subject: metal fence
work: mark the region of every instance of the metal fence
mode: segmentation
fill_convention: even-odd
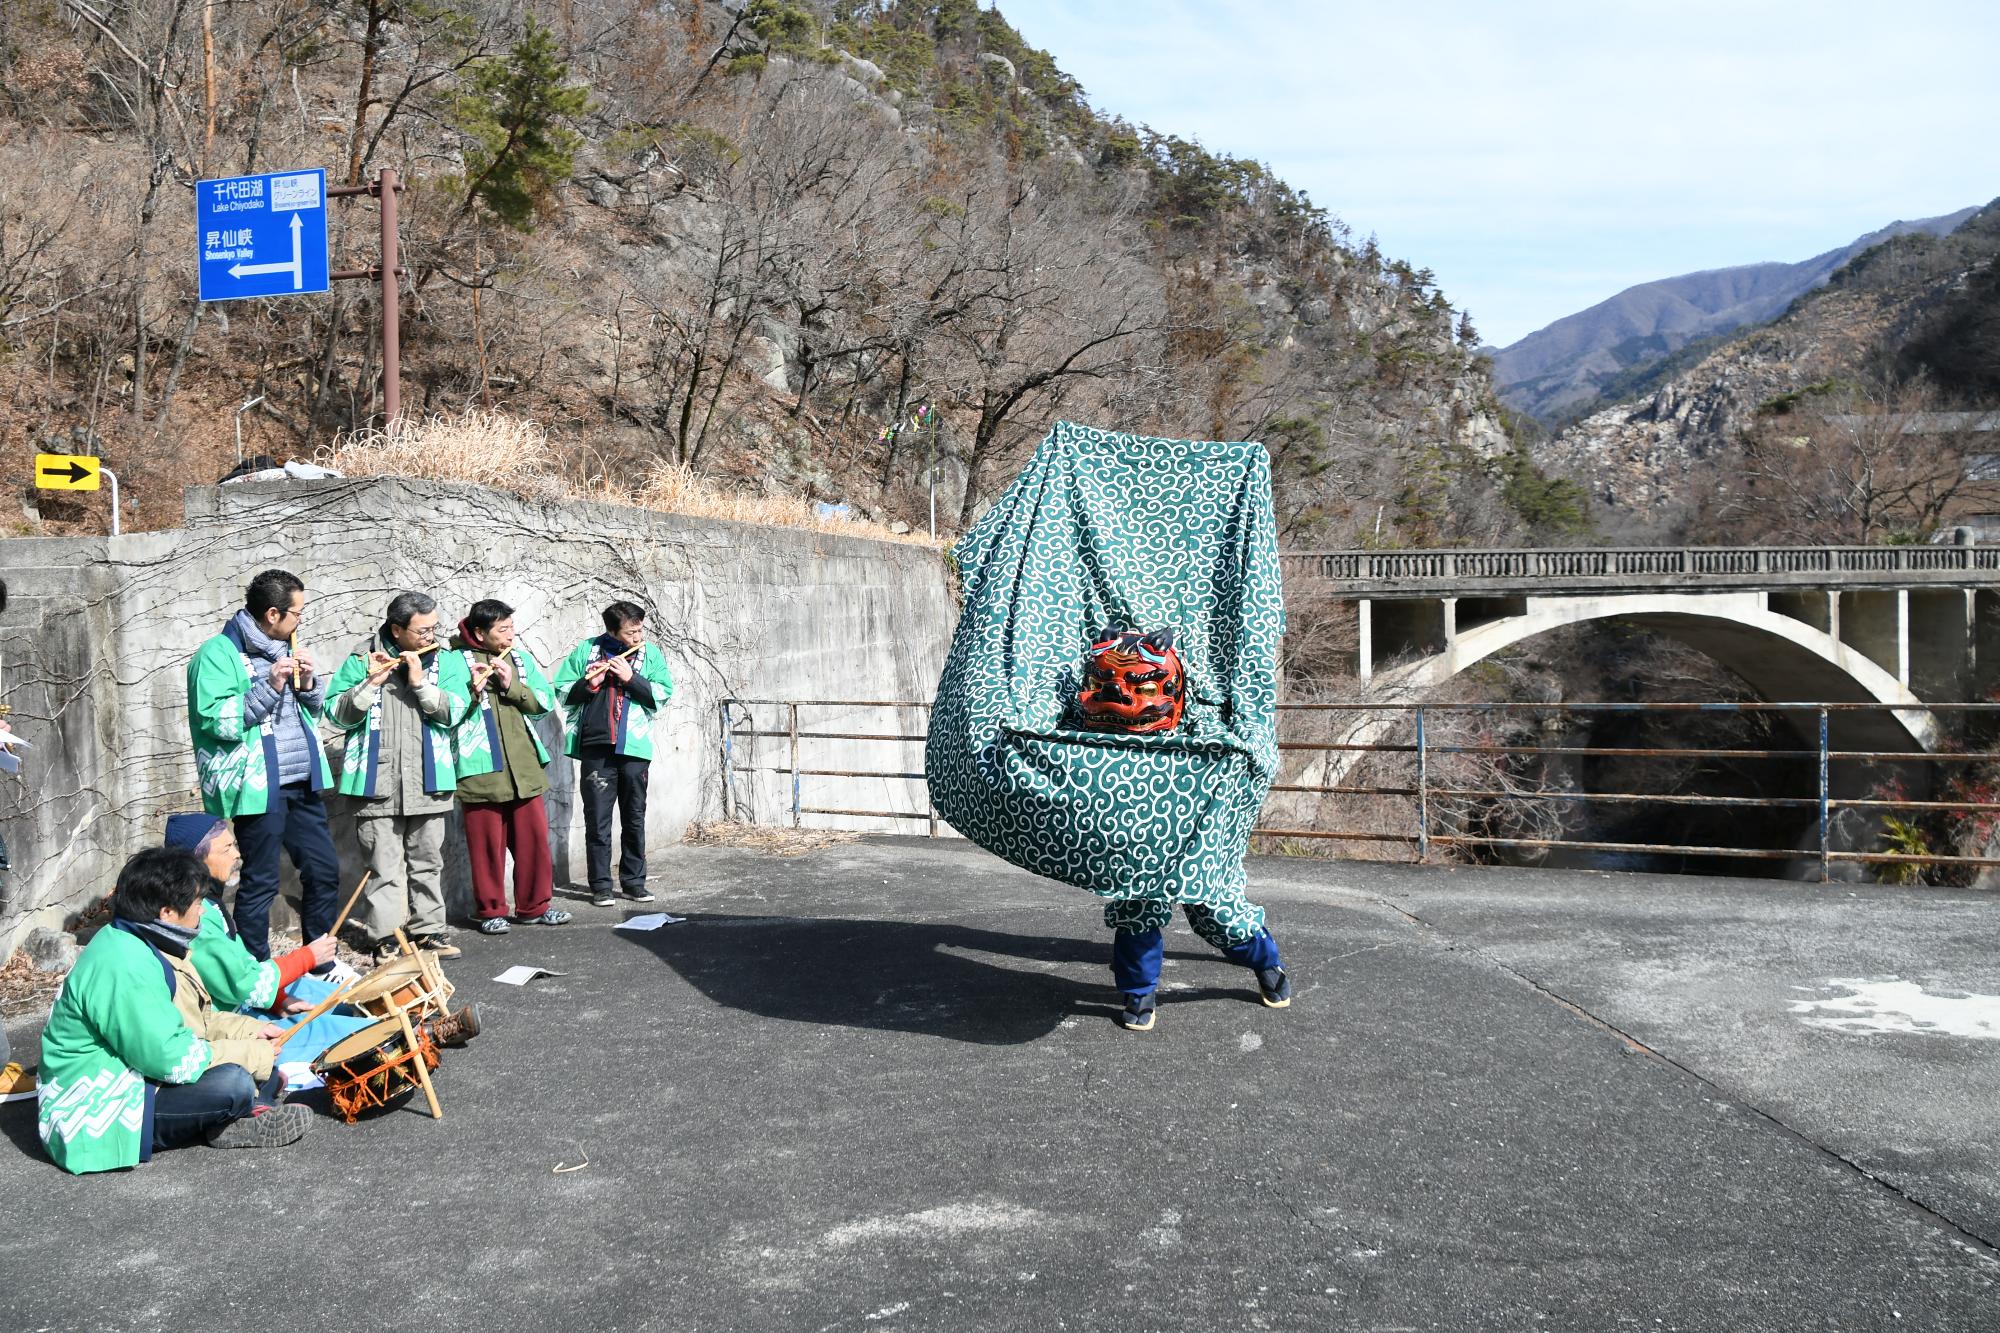
[[[1287,759],[1272,790],[1274,802],[1289,796],[1387,798],[1410,801],[1405,829],[1273,825],[1269,805],[1252,835],[1260,838],[1403,844],[1417,863],[1446,848],[1582,852],[1754,860],[1817,861],[1818,878],[1827,881],[1835,864],[2000,867],[2000,858],[1944,852],[1863,850],[1833,846],[1833,821],[1841,810],[1908,813],[1917,818],[1942,815],[2000,816],[2000,801],[1927,799],[1888,794],[1836,795],[1836,773],[1871,768],[1944,770],[2000,761],[2000,750],[1843,748],[1834,743],[1836,724],[1851,715],[1910,714],[1909,707],[1849,703],[1279,703],[1280,756],[1318,755],[1321,781],[1305,781],[1316,765]],[[931,705],[924,701],[787,700],[730,699],[721,704],[720,731],[725,817],[735,820],[755,811],[742,782],[759,774],[775,776],[790,793],[782,812],[792,827],[804,827],[807,816],[924,824],[930,836],[939,836],[942,824],[927,797],[902,810],[807,802],[807,783],[824,780],[924,783],[920,754]],[[1464,832],[1439,820],[1446,803],[1483,801],[1799,811],[1816,836],[1805,845],[1773,847],[1516,837]],[[1818,790],[1797,796],[1742,796],[1565,788],[1546,790],[1455,785],[1432,774],[1441,757],[1471,755],[1499,763],[1518,757],[1810,762]],[[1587,715],[1604,713],[1785,714],[1801,738],[1797,746],[1647,747],[1438,740],[1436,719],[1471,714]],[[1407,785],[1327,780],[1340,756],[1405,755],[1415,771]],[[833,743],[895,745],[904,759],[893,768],[817,767],[814,753]],[[924,716],[925,731],[826,729],[814,717],[890,709]],[[1338,738],[1297,739],[1304,718],[1329,714],[1357,715]],[[2000,703],[1925,705],[1927,713],[1976,715],[2000,712]],[[757,745],[783,741],[779,762],[758,762]],[[1384,739],[1402,720],[1406,738]]]

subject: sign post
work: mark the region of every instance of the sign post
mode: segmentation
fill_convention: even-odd
[[[199,297],[202,302],[326,292],[330,287],[327,204],[324,168],[205,181],[197,183],[197,228],[200,244]]]
[[[394,169],[382,168],[375,184],[327,187],[323,167],[197,182],[199,300],[204,302],[328,292],[332,280],[380,281],[384,426],[400,416],[399,277],[406,272],[398,263],[396,194],[403,188]],[[329,262],[328,209],[330,200],[371,195],[380,201],[381,261],[367,268],[332,270]]]
[[[111,536],[121,535],[118,482],[115,473],[103,467],[101,457],[86,455],[38,454],[35,460],[35,484],[38,489],[57,491],[100,491],[100,479],[108,481],[111,501]]]

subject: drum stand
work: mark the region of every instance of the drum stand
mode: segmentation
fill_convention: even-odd
[[[410,1063],[434,1119],[442,1120],[442,1109],[430,1077],[430,1061],[421,1054],[421,1041],[428,1041],[427,1037],[421,1038],[406,1009],[399,1006],[395,1011],[397,1020],[403,1031],[408,1050],[418,1054]],[[399,927],[395,933],[399,945],[406,954],[416,957],[424,972],[442,981],[435,957],[417,949]],[[447,988],[442,993],[448,997],[450,992]]]

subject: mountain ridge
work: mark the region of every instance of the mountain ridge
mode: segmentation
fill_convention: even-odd
[[[1797,262],[1768,261],[1696,271],[1634,285],[1601,302],[1557,320],[1506,347],[1489,351],[1501,401],[1513,410],[1549,424],[1599,408],[1604,387],[1674,353],[1692,341],[1767,322],[1782,315],[1799,296],[1822,285],[1838,269],[1873,246],[1907,234],[1947,235],[1979,211],[1976,205],[1935,217],[1891,222],[1848,243]]]

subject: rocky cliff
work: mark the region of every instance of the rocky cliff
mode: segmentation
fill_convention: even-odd
[[[1701,498],[1729,466],[1730,451],[1761,410],[1783,409],[1787,397],[1819,386],[1880,384],[1911,367],[1898,368],[1899,354],[2000,251],[2000,207],[1987,206],[1945,239],[1918,232],[1873,247],[1832,274],[1824,287],[1800,300],[1781,318],[1725,343],[1642,398],[1598,411],[1533,447],[1533,458],[1550,474],[1572,479],[1587,490],[1599,528],[1612,539],[1638,541],[1696,540]]]

